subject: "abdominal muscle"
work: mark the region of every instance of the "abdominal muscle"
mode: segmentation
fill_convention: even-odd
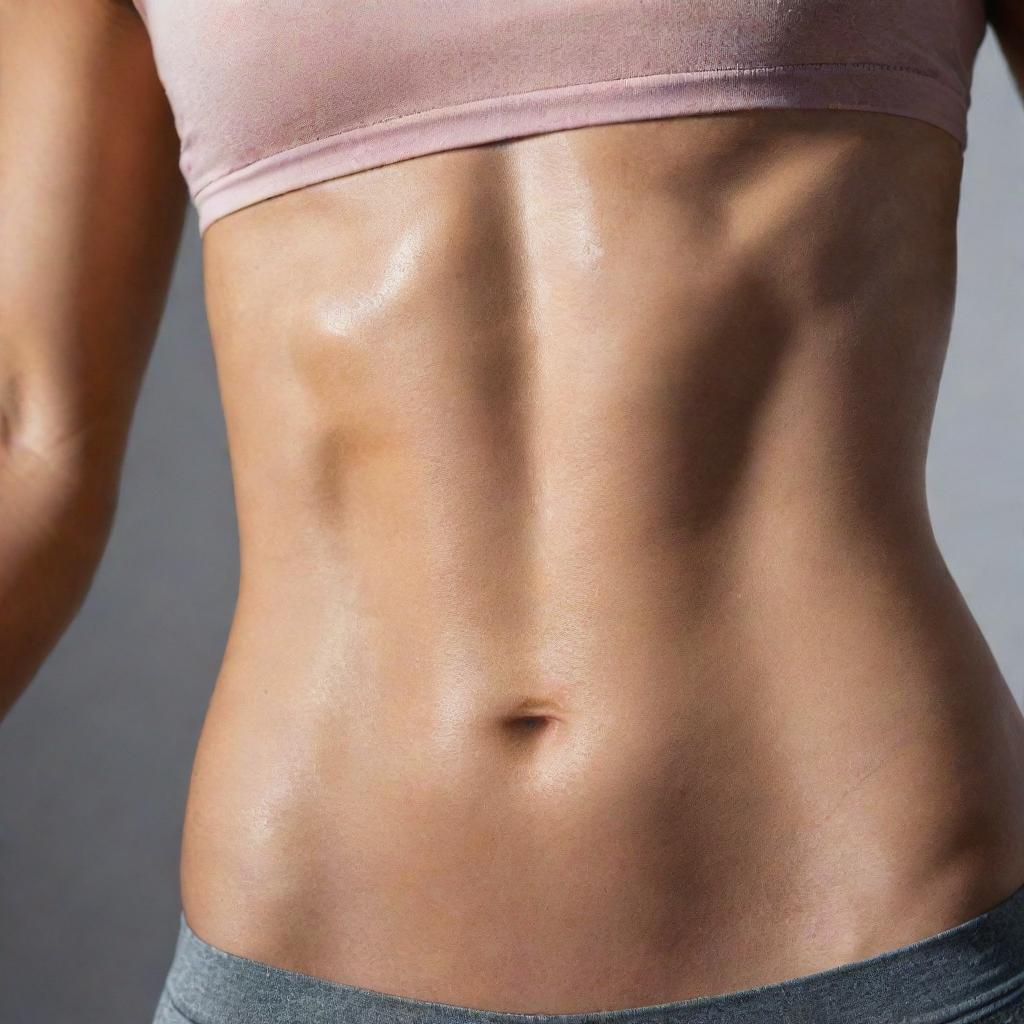
[[[593,127],[433,155],[318,184],[242,210],[212,225],[204,240],[207,299],[232,458],[242,551],[238,607],[196,754],[181,854],[184,915],[201,939],[240,955],[377,991],[512,1013],[568,1013],[646,1005],[776,982],[904,945],[983,912],[1024,883],[1024,727],[1012,697],[934,542],[925,498],[924,459],[953,306],[960,150],[942,130],[908,118],[840,111],[757,111]]]

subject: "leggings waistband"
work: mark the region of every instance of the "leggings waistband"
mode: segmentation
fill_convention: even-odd
[[[224,951],[196,936],[181,912],[178,937],[164,995],[184,1017],[201,1024],[955,1024],[1024,1021],[1024,886],[985,913],[926,939],[865,959],[794,979],[730,993],[640,1007],[557,1014],[525,1014],[473,1008],[385,993],[294,972]]]

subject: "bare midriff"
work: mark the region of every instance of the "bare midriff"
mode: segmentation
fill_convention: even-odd
[[[194,763],[182,850],[182,907],[193,930],[212,945],[278,966],[392,994],[513,1013],[567,1013],[655,1004],[784,980],[911,943],[989,909],[1024,883],[1024,725],[1007,685],[936,544],[926,499],[925,458],[953,310],[961,152],[952,136],[920,120],[865,112],[764,110],[591,127],[432,155],[313,185],[246,208],[213,224],[203,239],[207,300],[233,467],[241,549],[239,601]]]

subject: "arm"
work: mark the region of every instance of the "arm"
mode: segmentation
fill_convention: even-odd
[[[164,305],[188,196],[177,165],[178,141],[143,24],[128,0],[0,0],[0,720],[17,699],[81,606],[109,537],[129,425]]]

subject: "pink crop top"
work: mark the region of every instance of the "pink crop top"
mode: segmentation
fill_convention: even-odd
[[[966,146],[966,121],[974,62],[987,25],[983,0],[134,0],[149,30],[158,74],[168,96],[181,142],[180,166],[199,216],[200,230],[237,209],[313,183],[423,154],[543,132],[604,123],[759,107],[846,108],[909,116],[937,125]]]

